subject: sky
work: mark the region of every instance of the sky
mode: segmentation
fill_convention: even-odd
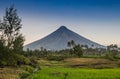
[[[34,41],[42,38],[51,33],[63,25],[75,32],[91,40],[103,45],[118,44],[120,47],[120,35],[119,37],[120,31],[120,0],[0,0],[0,19],[2,19],[4,15],[5,11],[6,8],[9,7],[14,4],[14,7],[17,9],[18,15],[22,20],[22,24],[23,24],[21,31],[25,37],[26,40],[25,43],[26,44],[30,43]]]

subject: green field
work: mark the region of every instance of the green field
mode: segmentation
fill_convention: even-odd
[[[75,68],[71,68],[57,67],[51,67],[53,68],[45,67],[47,68],[43,68],[39,71],[33,75],[32,74],[33,78],[34,79],[120,79],[120,69],[116,68],[118,69],[89,69]]]
[[[38,60],[41,67],[41,70],[37,71],[34,75],[29,76],[32,77],[34,78],[32,79],[120,79],[120,71],[119,64],[120,66],[120,61],[111,61],[106,59],[102,59],[98,58],[99,59],[89,58],[69,58],[62,61],[54,61],[44,60],[42,59]]]

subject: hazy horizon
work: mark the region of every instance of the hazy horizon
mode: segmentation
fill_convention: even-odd
[[[30,43],[34,41],[42,38],[56,30],[62,25],[66,26],[69,29],[91,40],[103,45],[116,44],[118,44],[120,47],[120,36],[119,38],[120,30],[119,32],[120,26],[120,1],[118,0],[50,0],[52,1],[48,0],[0,0],[0,18],[1,20],[3,16],[6,8],[13,4],[18,11],[18,15],[21,17],[23,26],[22,27],[22,32],[26,39],[25,44],[26,44]]]

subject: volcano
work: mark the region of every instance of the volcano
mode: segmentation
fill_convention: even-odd
[[[77,44],[83,45],[87,45],[89,48],[94,46],[94,48],[105,48],[105,46],[101,45],[86,38],[70,30],[66,27],[65,26],[61,26],[61,27],[57,29],[57,30],[45,37],[39,40],[33,42],[29,44],[24,46],[24,50],[25,49],[29,48],[31,50],[40,49],[42,47],[47,49],[48,50],[60,50],[68,48],[67,43],[69,42],[67,41],[75,40],[73,41]]]

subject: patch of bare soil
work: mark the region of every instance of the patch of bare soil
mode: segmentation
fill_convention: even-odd
[[[96,68],[100,69],[105,68],[119,68],[120,66],[120,61],[112,61],[107,59],[95,58],[70,58],[63,60],[67,63],[69,63],[67,64],[71,67],[75,67],[86,68]]]

